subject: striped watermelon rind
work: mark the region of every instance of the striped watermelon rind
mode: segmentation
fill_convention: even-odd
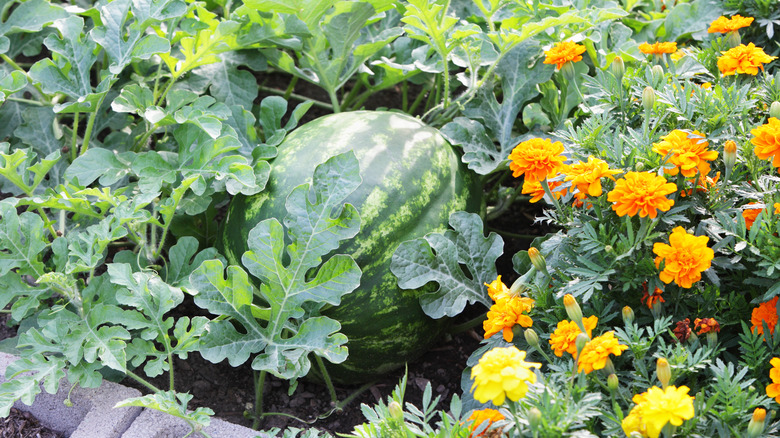
[[[392,254],[401,242],[446,230],[450,213],[461,210],[476,212],[482,207],[481,189],[475,176],[464,167],[450,145],[438,131],[407,115],[380,111],[359,111],[327,115],[301,126],[287,136],[280,146],[265,191],[251,196],[238,195],[231,201],[219,238],[218,246],[231,264],[240,264],[241,256],[248,248],[246,241],[249,231],[259,222],[270,217],[281,219],[285,217],[284,200],[294,187],[310,181],[315,167],[329,158],[352,149],[359,160],[363,184],[345,200],[357,208],[361,217],[361,230],[355,238],[345,241],[334,253],[351,254],[362,270],[361,287],[343,298],[341,305],[325,310],[323,314],[339,321],[348,340],[349,358],[342,364],[328,366],[331,379],[343,383],[361,383],[396,369],[425,352],[441,333],[446,321],[430,319],[419,306],[419,296],[428,290],[402,290],[390,270]]]

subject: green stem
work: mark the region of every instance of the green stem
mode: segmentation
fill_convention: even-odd
[[[429,82],[418,95],[413,102],[411,106],[408,111],[409,114],[414,114],[414,113],[426,95],[430,93],[431,89],[431,83]]]
[[[328,389],[332,402],[336,403],[338,402],[338,398],[335,391],[332,381],[321,357],[315,354],[315,359],[322,374],[323,379]]]
[[[402,109],[403,111],[408,113],[408,81],[403,79],[401,87],[402,91]]]
[[[257,88],[261,91],[282,96],[287,99],[292,98],[301,101],[312,101],[314,106],[322,108],[331,111],[335,110],[331,104],[314,99],[294,93],[290,93],[270,87],[266,87],[261,85]]]
[[[80,114],[77,110],[74,114],[73,126],[72,130],[71,153],[71,161],[75,161],[78,156],[78,130]]]
[[[543,179],[540,183],[547,196],[550,197],[556,209],[556,210],[559,214],[563,214],[563,212],[557,198],[552,194],[547,178]]]
[[[28,105],[39,106],[43,107],[44,106],[51,106],[51,104],[50,104],[28,99],[15,97],[14,96],[5,97],[7,101],[13,101],[26,104]]]
[[[510,195],[505,198],[497,208],[493,210],[487,215],[486,219],[491,220],[495,219],[505,212],[514,202],[518,197],[530,199],[530,197],[526,196],[520,197],[522,189],[522,184],[519,184],[512,192]]]
[[[91,138],[92,132],[96,118],[106,94],[105,92],[99,99],[96,104],[95,112],[91,113],[88,121],[83,140],[81,149],[79,153],[79,157],[80,156],[84,155],[88,149]]]
[[[172,74],[172,75],[166,87],[159,97],[155,100],[156,104],[161,107],[162,103],[176,81],[176,77]]]
[[[51,104],[51,99],[48,98],[41,88],[39,84],[36,84],[34,80],[30,78],[28,72],[15,62],[11,58],[4,54],[0,54],[0,58],[9,65],[16,70],[20,71],[26,75],[30,84],[33,84],[33,86],[40,95],[41,99],[43,99],[47,104]]]
[[[255,402],[254,417],[252,425],[252,429],[258,430],[261,418],[265,415],[263,412],[263,397],[264,387],[267,371],[261,371],[259,372],[255,371],[254,374],[255,398]]]
[[[476,317],[464,323],[462,323],[450,328],[448,331],[449,335],[453,335],[461,333],[471,329],[481,324],[485,320],[487,312],[484,312]]]
[[[155,393],[159,393],[160,391],[159,389],[149,382],[140,376],[131,371],[126,369],[125,372],[128,376],[132,378],[150,390]]]
[[[336,90],[330,89],[328,89],[328,93],[334,113],[339,113],[342,111],[341,110]]]
[[[355,81],[353,86],[344,98],[341,107],[344,108],[348,108],[360,90],[364,86],[364,82],[359,79]],[[362,92],[359,96],[363,96]],[[366,90],[369,91],[371,90]]]
[[[283,95],[283,96],[285,100],[289,100],[292,95],[293,95],[294,89],[297,84],[299,77],[297,76],[292,76],[292,78],[288,86]]]

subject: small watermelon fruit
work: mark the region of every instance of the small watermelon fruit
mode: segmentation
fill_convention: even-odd
[[[328,364],[329,374],[336,383],[361,383],[400,367],[424,353],[442,332],[444,321],[431,319],[423,313],[417,298],[426,290],[401,290],[390,270],[391,256],[401,242],[446,230],[450,213],[461,210],[478,212],[482,204],[481,190],[474,175],[464,167],[450,145],[437,130],[408,115],[379,111],[357,111],[324,116],[297,128],[279,146],[267,187],[263,192],[250,196],[238,195],[231,201],[217,245],[231,264],[240,264],[241,256],[247,249],[247,234],[260,221],[273,217],[281,221],[286,214],[284,201],[293,188],[311,180],[315,167],[335,155],[352,150],[359,161],[362,185],[345,200],[358,208],[362,223],[360,232],[352,239],[346,241],[333,253],[350,254],[362,269],[361,287],[343,298],[342,303],[322,313],[342,323],[342,331],[348,338],[349,357],[343,364]]]

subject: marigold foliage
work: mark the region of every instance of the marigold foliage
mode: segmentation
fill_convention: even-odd
[[[506,398],[516,401],[525,396],[528,390],[528,383],[536,383],[536,376],[531,368],[541,368],[541,363],[525,362],[526,352],[512,346],[494,348],[484,354],[477,364],[472,368],[471,377],[474,381],[471,389],[474,393],[474,398],[483,404],[490,400],[496,406],[502,405]]]
[[[589,155],[587,163],[581,161],[568,167],[562,172],[566,174],[564,181],[572,181],[572,185],[575,186],[580,193],[596,197],[602,194],[601,178],[606,177],[614,179],[613,175],[623,172],[615,169],[609,169],[608,163],[602,160]]]
[[[750,26],[754,19],[753,17],[743,17],[737,14],[730,18],[723,16],[721,16],[711,23],[708,29],[708,33],[727,33],[735,31],[742,28]]]
[[[575,342],[577,337],[581,332],[578,325],[574,321],[563,320],[558,323],[557,327],[550,337],[549,342],[554,353],[557,357],[562,357],[563,353],[567,352],[576,358],[577,354]],[[593,315],[587,318],[583,318],[583,322],[588,336],[592,336],[592,331],[596,326],[599,318]]]
[[[756,47],[753,43],[749,43],[746,47],[743,43],[721,54],[724,55],[718,58],[717,64],[721,74],[725,76],[734,75],[738,73],[745,74],[756,75],[759,70],[763,71],[763,64],[768,63],[777,58],[765,53],[762,48]]]
[[[778,321],[778,316],[776,308],[778,299],[778,297],[777,296],[766,302],[761,303],[758,307],[754,308],[751,315],[752,330],[754,333],[763,334],[763,323],[765,322],[771,334],[773,334],[776,325]]]
[[[654,219],[657,215],[657,210],[668,211],[675,202],[665,197],[677,190],[676,184],[670,183],[663,177],[650,172],[629,172],[622,178],[617,180],[614,189],[608,193],[608,200],[614,203],[612,208],[620,217],[627,215],[634,217],[637,213],[642,217],[648,216]]]
[[[718,152],[707,149],[709,144],[704,138],[704,134],[698,131],[693,131],[690,133],[680,130],[673,130],[668,135],[661,137],[662,141],[658,143],[653,143],[653,151],[665,156],[669,155],[669,162],[673,164],[674,168],[665,168],[664,172],[673,176],[681,173],[686,177],[695,177],[698,172],[705,176],[711,170],[708,161],[714,161],[718,156]]]
[[[562,155],[564,151],[564,145],[560,142],[553,142],[549,139],[533,138],[520,143],[516,146],[508,156],[511,161],[509,165],[514,177],[525,175],[526,181],[541,181],[556,176],[564,166],[564,161],[567,159]]]
[[[701,279],[701,273],[710,268],[711,262],[714,257],[714,251],[706,245],[710,239],[706,236],[695,236],[687,233],[685,229],[679,226],[674,228],[669,238],[669,244],[658,242],[654,244],[653,251],[657,256],[655,260],[656,267],[659,268],[662,261],[664,262],[664,268],[659,276],[662,281],[667,284],[673,281],[679,286],[685,288],[691,288],[693,284]]]
[[[578,359],[578,371],[584,371],[587,375],[594,370],[602,369],[606,366],[607,360],[610,354],[617,356],[621,355],[623,351],[627,349],[627,345],[619,344],[618,339],[614,337],[614,332],[608,331],[602,335],[592,339],[585,345]]]
[[[749,141],[755,146],[754,151],[757,157],[763,160],[772,158],[772,166],[780,168],[780,122],[777,118],[771,117],[766,124],[751,130],[751,133],[754,137]]]
[[[545,52],[546,57],[543,63],[546,64],[555,64],[557,69],[561,69],[564,64],[568,62],[577,62],[583,59],[582,58],[581,54],[585,52],[586,50],[585,46],[569,41],[565,41],[557,44],[549,50]]]
[[[657,55],[668,54],[674,54],[677,50],[677,42],[658,42],[651,44],[645,42],[639,45],[639,49],[642,53],[649,54]]]

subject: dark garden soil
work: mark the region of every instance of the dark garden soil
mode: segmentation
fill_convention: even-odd
[[[38,420],[28,413],[12,408],[8,417],[0,419],[0,438],[62,438],[60,434],[42,426]]]

